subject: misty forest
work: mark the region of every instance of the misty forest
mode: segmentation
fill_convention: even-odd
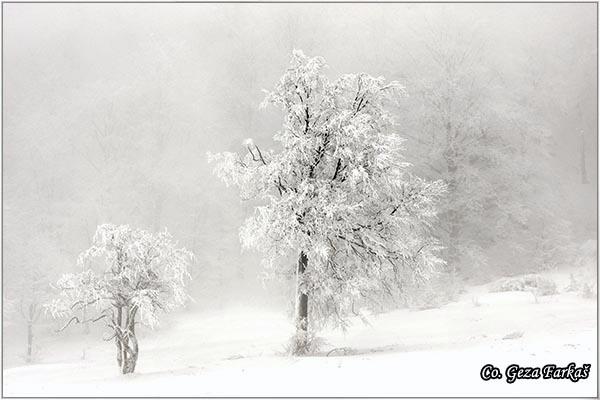
[[[481,380],[478,372],[484,364],[590,363],[597,352],[597,4],[183,4],[3,4],[3,395],[11,396],[286,396],[595,395],[596,380],[509,385]]]

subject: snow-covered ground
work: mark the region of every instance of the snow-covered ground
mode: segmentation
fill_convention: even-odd
[[[320,356],[296,358],[283,355],[284,347],[291,333],[291,324],[285,313],[250,307],[239,307],[211,313],[184,314],[162,326],[160,331],[144,334],[140,340],[140,357],[135,375],[120,376],[116,365],[114,345],[89,336],[85,360],[80,359],[84,343],[81,338],[50,343],[44,351],[44,363],[4,369],[3,396],[324,396],[597,396],[596,300],[582,299],[572,292],[538,298],[537,304],[532,294],[523,292],[489,293],[486,286],[470,288],[460,300],[437,309],[420,311],[400,310],[372,317],[369,326],[357,321],[345,334],[334,331],[322,333],[328,343]],[[491,363],[503,370],[511,363],[538,368],[548,363],[566,365],[571,361],[580,366],[584,363],[592,364],[591,378],[574,383],[568,380],[521,380],[509,385],[503,380],[482,382],[480,372],[483,365]],[[513,332],[523,332],[520,338],[502,339]],[[563,273],[559,278],[559,290],[565,286]],[[327,356],[328,350],[341,348]]]

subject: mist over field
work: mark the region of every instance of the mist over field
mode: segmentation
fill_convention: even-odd
[[[477,359],[474,348],[499,340],[491,355],[531,353],[529,345],[571,361],[595,353],[597,232],[597,4],[8,4],[3,4],[3,332],[4,390],[7,395],[97,395],[83,375],[111,381],[106,395],[232,395],[428,395],[423,387],[353,386],[347,392],[335,390],[322,381],[312,388],[285,389],[286,380],[306,369],[341,380],[360,375],[369,364],[360,355],[383,352],[376,368],[396,365],[395,352],[415,360],[449,360],[447,351],[457,351],[473,364],[473,392],[458,392],[458,386],[433,395],[513,395],[506,387],[483,385],[476,370],[489,360]],[[287,131],[294,133],[294,108],[259,107],[270,90],[296,97],[280,79],[287,71],[294,78],[294,65],[324,98],[337,96],[322,116],[344,103],[351,85],[372,85],[369,94],[388,89],[387,82],[397,81],[401,87],[395,99],[379,99],[365,119],[389,114],[395,123],[380,130],[403,140],[401,156],[393,162],[382,156],[386,171],[399,166],[425,182],[440,182],[440,193],[423,182],[425,203],[414,204],[420,216],[390,225],[384,239],[363,235],[358,248],[352,240],[336,267],[353,271],[390,258],[391,242],[409,243],[417,268],[402,277],[399,292],[388,288],[392,278],[375,282],[369,271],[334,277],[328,268],[309,270],[342,247],[337,243],[326,251],[308,239],[289,239],[281,219],[241,233],[240,228],[270,197],[242,200],[246,175],[225,184],[232,165],[210,163],[210,154],[233,152],[260,165],[301,147]],[[82,272],[79,255],[96,243],[94,233],[101,224],[124,225],[154,233],[167,229],[176,245],[194,253],[185,287],[192,300],[161,316],[156,327],[139,326],[139,381],[119,381],[114,345],[102,323],[73,324],[58,334],[69,318],[47,308],[58,295],[57,282],[63,274]],[[298,272],[305,253],[308,278],[308,325],[322,319],[323,360],[308,358],[290,368],[284,355],[298,310]],[[328,182],[365,182],[371,171],[340,162],[367,154],[369,139],[318,165]],[[266,268],[260,246],[275,235],[284,242],[310,244],[276,256]],[[384,206],[344,220],[335,232],[364,232]],[[267,377],[253,367],[288,368],[269,392],[256,383]],[[572,393],[573,387],[550,390],[541,386],[524,388],[521,394]],[[186,368],[210,385],[200,389],[180,371]],[[584,396],[593,392],[595,380],[573,386]],[[448,333],[421,343],[422,332],[440,332],[450,326]],[[348,362],[348,375],[336,375],[334,362]],[[364,199],[396,193],[396,186],[383,194],[375,186]],[[297,189],[287,180],[277,188],[279,196]],[[174,372],[183,385],[170,385],[164,371]],[[25,382],[56,374],[40,387]],[[227,390],[226,379],[241,379],[239,388]],[[385,299],[372,290],[377,285],[394,295]],[[257,380],[228,373],[247,369]],[[381,253],[362,241],[383,242]],[[427,225],[417,236],[404,228]],[[305,153],[324,151],[328,139]],[[323,235],[325,223],[307,223]],[[469,319],[472,312],[485,322],[478,326]],[[298,92],[302,104],[309,104],[309,93]],[[250,182],[259,191],[262,179]],[[369,130],[359,122],[352,128]]]

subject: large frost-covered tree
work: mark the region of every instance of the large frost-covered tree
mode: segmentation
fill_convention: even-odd
[[[54,318],[71,317],[61,330],[74,323],[94,322],[104,320],[112,335],[105,340],[115,340],[117,351],[117,359],[120,370],[123,374],[134,372],[138,356],[138,344],[135,325],[141,323],[151,327],[158,325],[159,312],[168,312],[176,307],[184,304],[187,298],[185,287],[186,281],[189,277],[188,267],[193,257],[192,253],[183,248],[177,248],[171,236],[166,230],[155,234],[123,225],[104,224],[99,226],[94,236],[92,246],[78,256],[78,263],[82,268],[81,272],[75,274],[71,273],[63,275],[57,284],[59,296],[46,305]],[[87,320],[80,319],[80,313],[86,309]]]
[[[392,294],[406,282],[425,279],[444,262],[438,256],[440,246],[429,231],[436,216],[436,204],[445,188],[442,181],[430,182],[412,175],[402,156],[403,140],[395,133],[394,124],[386,109],[390,102],[397,100],[404,90],[401,84],[363,74],[347,74],[331,82],[324,74],[325,62],[321,57],[311,58],[296,50],[293,54],[291,64],[273,91],[268,93],[263,105],[273,105],[283,109],[285,116],[284,128],[273,136],[281,150],[262,150],[250,138],[244,143],[247,152],[244,156],[228,152],[209,155],[209,160],[216,163],[215,172],[225,183],[239,187],[242,199],[262,202],[241,228],[241,239],[244,245],[264,252],[267,271],[274,273],[290,273],[286,257],[297,253],[296,276],[296,333],[291,351],[297,355],[309,350],[309,337],[319,322],[332,321],[344,325],[349,311],[357,313],[353,303],[385,291]]]

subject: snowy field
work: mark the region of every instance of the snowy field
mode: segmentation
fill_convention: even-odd
[[[291,334],[291,324],[285,313],[267,312],[258,308],[231,308],[224,311],[181,316],[165,325],[157,332],[143,334],[140,339],[140,357],[135,375],[121,376],[116,365],[114,344],[99,341],[97,335],[89,335],[85,361],[80,358],[84,342],[58,340],[47,345],[42,363],[4,369],[3,379],[4,396],[488,396],[596,396],[597,375],[596,354],[596,302],[570,293],[540,297],[537,304],[532,294],[527,292],[489,293],[487,286],[471,287],[458,301],[436,309],[420,311],[400,310],[372,317],[370,326],[358,321],[346,332],[324,332],[322,336],[328,342],[321,355],[301,358],[283,356],[284,345]],[[503,371],[509,364],[517,363],[522,366],[565,365],[571,362],[592,364],[591,378],[574,383],[570,381],[521,380],[509,385],[504,380],[483,382],[479,375],[482,365],[492,363]],[[566,275],[555,276],[560,291],[565,285]],[[512,332],[523,332],[521,337],[505,339]]]

